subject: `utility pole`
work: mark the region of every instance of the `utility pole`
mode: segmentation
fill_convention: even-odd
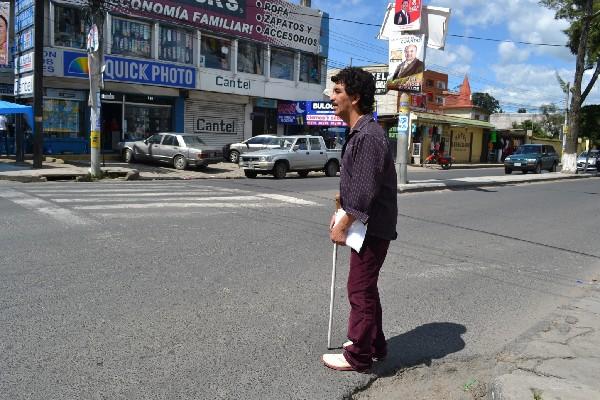
[[[569,119],[569,109],[570,87],[570,82],[567,82],[566,85],[565,96],[566,94],[565,116],[563,128],[562,139],[562,151],[564,155],[564,153],[566,149],[567,139],[569,127],[568,121]]]
[[[44,35],[44,0],[35,0],[35,5],[34,18],[35,22],[34,35],[34,86],[33,95],[34,99],[33,103],[34,121],[33,160],[33,169],[42,169],[43,147],[43,49],[44,45],[43,41]]]
[[[100,161],[101,137],[101,125],[100,120],[101,112],[100,91],[103,85],[102,75],[103,71],[103,38],[101,34],[104,22],[104,13],[101,6],[102,0],[90,0],[89,7],[90,5],[91,26],[87,38],[88,63],[90,88],[89,99],[88,103],[91,109],[90,116],[90,176],[97,178],[101,176]]]
[[[408,136],[410,132],[410,110],[409,95],[404,92],[400,92],[400,102],[398,118],[397,141],[397,150],[396,171],[398,182],[398,184],[404,184],[408,183],[407,174],[408,148]]]

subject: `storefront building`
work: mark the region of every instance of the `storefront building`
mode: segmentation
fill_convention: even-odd
[[[277,101],[322,98],[327,53],[328,20],[321,11],[280,0],[260,3],[255,7],[241,7],[241,2],[203,2],[186,1],[173,8],[168,2],[135,0],[106,1],[108,9],[104,27],[104,88],[101,94],[101,141],[103,151],[115,150],[119,141],[143,138],[160,131],[175,131],[199,134],[208,144],[219,145],[234,142],[262,133],[283,133],[285,127],[277,121]],[[85,11],[77,0],[51,0],[44,5],[47,18],[44,53],[44,114],[45,152],[89,152],[89,81],[87,64],[86,39],[89,28]],[[16,60],[14,80],[18,83],[27,79],[33,65],[33,49],[20,53]],[[14,41],[19,41],[34,28],[21,25]],[[31,95],[21,93],[17,84],[16,94],[22,103],[31,101]]]
[[[435,150],[436,146],[442,152],[453,157],[456,163],[477,163],[487,161],[487,148],[484,144],[485,138],[489,137],[489,133],[493,126],[487,122],[439,114],[420,112],[411,112],[412,129],[411,140],[411,152],[414,164],[419,164]]]
[[[322,101],[285,101],[279,102],[277,112],[278,123],[284,126],[284,135],[294,135],[307,134],[321,136],[323,137],[328,148],[340,147],[343,143],[348,126],[343,120],[334,114],[334,110],[330,101],[324,100]]]

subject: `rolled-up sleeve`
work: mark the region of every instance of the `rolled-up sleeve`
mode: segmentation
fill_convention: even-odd
[[[346,156],[351,158],[352,169],[348,184],[346,188],[346,193],[343,193],[343,207],[346,212],[352,215],[366,225],[369,219],[370,210],[374,199],[380,190],[384,167],[384,157],[386,149],[385,145],[377,136],[367,134],[355,138],[356,141]]]

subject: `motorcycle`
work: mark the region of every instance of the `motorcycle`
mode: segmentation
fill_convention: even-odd
[[[453,158],[450,156],[446,156],[437,152],[435,152],[430,155],[424,160],[424,165],[429,165],[438,164],[443,168],[441,169],[447,170],[451,167],[453,162]]]

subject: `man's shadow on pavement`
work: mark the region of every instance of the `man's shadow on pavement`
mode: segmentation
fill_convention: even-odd
[[[465,343],[461,337],[467,330],[465,326],[458,324],[446,322],[438,322],[423,325],[403,334],[391,338],[387,340],[388,350],[387,358],[383,361],[374,363],[371,373],[381,376],[387,376],[394,375],[398,370],[411,367],[422,364],[430,366],[433,359],[440,359],[452,353],[460,351],[465,347]]]

